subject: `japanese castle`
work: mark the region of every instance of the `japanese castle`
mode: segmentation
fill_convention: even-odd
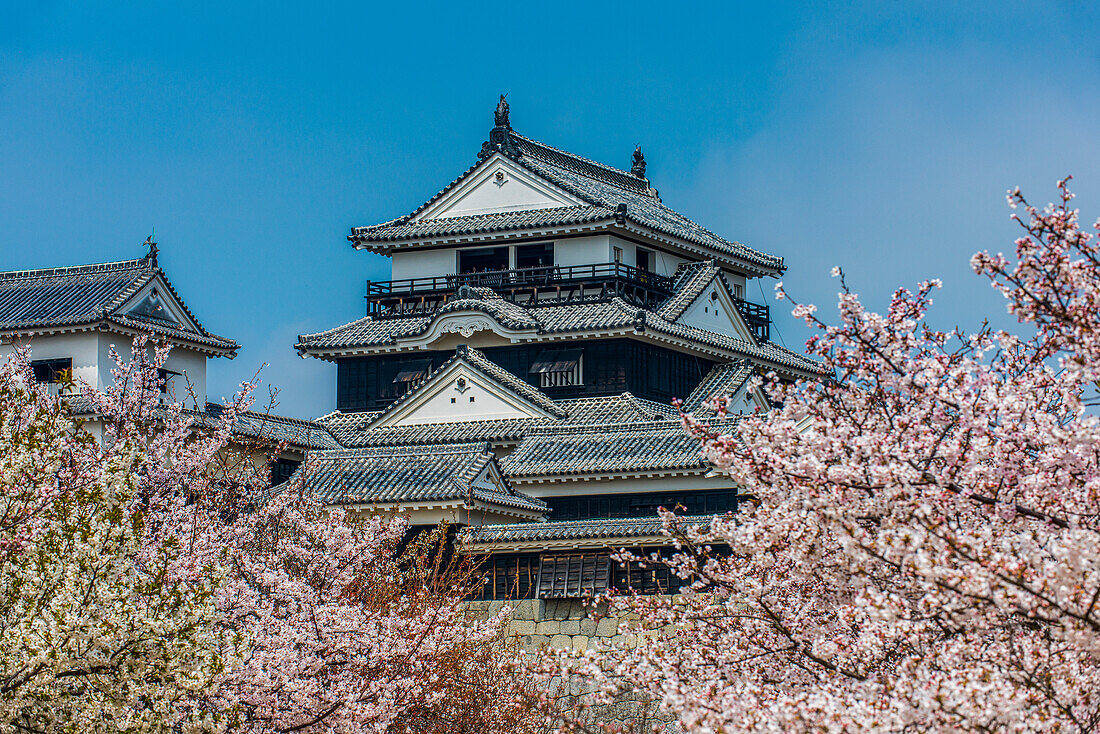
[[[648,177],[642,151],[635,149],[629,171],[614,168],[529,139],[511,128],[508,103],[501,97],[491,130],[473,165],[415,210],[389,222],[352,229],[352,246],[392,258],[392,280],[366,283],[366,315],[324,332],[298,336],[298,353],[337,363],[336,411],[312,422],[248,412],[238,417],[234,439],[268,460],[274,485],[298,473],[326,503],[366,513],[404,513],[416,528],[447,521],[458,528],[457,548],[484,560],[483,598],[569,598],[614,588],[653,593],[675,588],[666,570],[620,566],[610,556],[620,548],[658,550],[668,543],[655,512],[662,506],[703,522],[736,508],[737,493],[727,476],[713,470],[682,426],[674,400],[686,411],[707,416],[711,397],[729,397],[726,421],[771,405],[749,378],[768,372],[790,380],[821,375],[819,364],[772,342],[768,307],[745,299],[749,280],[782,274],[784,260],[719,236],[664,205]],[[34,378],[60,391],[71,376],[102,388],[111,382],[109,348],[144,332],[175,347],[162,371],[166,401],[182,401],[201,420],[217,418],[220,407],[206,402],[206,360],[236,355],[238,344],[206,330],[169,282],[150,238],[146,256],[123,262],[0,273],[0,354],[30,343]]]
[[[819,364],[771,342],[769,308],[745,299],[749,280],[783,273],[784,260],[719,236],[664,205],[648,178],[642,150],[635,149],[630,170],[620,170],[527,138],[511,128],[508,103],[501,97],[491,130],[473,165],[409,214],[380,224],[354,228],[348,239],[356,249],[391,257],[392,280],[366,283],[366,316],[320,333],[299,336],[299,354],[337,363],[336,411],[318,420],[342,448],[314,453],[315,469],[306,479],[327,503],[370,511],[403,511],[415,526],[447,521],[460,526],[459,550],[485,557],[484,598],[562,598],[617,588],[651,593],[670,590],[670,578],[659,568],[621,568],[610,556],[621,547],[652,549],[667,543],[655,512],[662,506],[701,520],[736,509],[736,488],[704,460],[697,441],[684,432],[674,400],[687,412],[706,413],[712,396],[729,396],[729,416],[771,407],[763,393],[748,383],[753,374],[773,372],[789,380],[821,374]]]

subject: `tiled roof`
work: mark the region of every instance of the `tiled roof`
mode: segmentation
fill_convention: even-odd
[[[740,243],[726,240],[664,205],[644,180],[625,172],[552,147],[512,132],[512,136],[522,154],[518,160],[520,164],[549,180],[567,191],[592,204],[614,209],[621,204],[626,203],[625,218],[657,231],[751,263],[772,272],[781,272],[784,268],[782,259],[752,249]]]
[[[586,205],[458,217],[412,220],[478,168],[476,164],[411,213],[385,223],[353,229],[348,239],[356,243],[384,245],[391,242],[486,233],[520,229],[533,229],[607,221],[614,222],[617,218],[740,261],[767,273],[777,274],[784,270],[783,259],[751,249],[740,243],[724,239],[663,204],[647,180],[629,173],[535,141],[512,131],[507,131],[516,148],[501,152],[523,167],[583,201]]]
[[[602,206],[584,205],[580,206],[552,208],[422,220],[411,223],[406,216],[393,221],[366,227],[358,227],[353,230],[353,237],[356,241],[371,242],[387,242],[446,236],[479,234],[515,230],[575,225],[614,220],[614,212]]]
[[[773,343],[740,339],[669,320],[656,311],[638,308],[618,297],[592,302],[523,306],[505,301],[495,294],[491,297],[484,295],[487,287],[469,290],[467,297],[460,299],[461,309],[478,310],[492,316],[505,327],[530,329],[540,334],[562,334],[593,331],[647,329],[728,352],[734,355],[769,362],[778,367],[819,374],[822,369],[817,362]],[[434,315],[375,319],[367,317],[321,333],[299,336],[298,350],[303,353],[318,353],[393,344],[400,338],[415,336],[426,332],[438,315],[454,309],[451,302],[443,306]],[[681,278],[682,288],[694,290],[695,278]]]
[[[736,394],[755,373],[752,363],[747,360],[739,360],[734,362],[714,366],[707,375],[684,401],[681,407],[686,413],[693,413],[700,416],[714,413],[703,404],[715,397],[728,397]]]
[[[664,420],[645,423],[578,425],[559,425],[532,430],[502,463],[504,473],[512,479],[565,475],[642,473],[681,470],[704,469],[709,465],[702,454],[699,441],[687,434],[679,420]]]
[[[314,453],[308,463],[298,470],[305,478],[305,486],[327,504],[380,504],[454,500],[475,501],[539,513],[546,512],[545,502],[514,491],[505,483],[505,491],[486,490],[473,485],[479,474],[495,460],[486,443],[463,443],[442,445],[369,447]]]
[[[155,333],[200,344],[222,353],[234,353],[239,347],[234,341],[207,332],[188,310],[153,259],[142,259],[70,267],[0,272],[0,331],[11,332],[48,328],[105,325]],[[158,275],[198,329],[154,318],[146,318],[118,312],[120,308]]]
[[[292,418],[251,411],[238,414],[232,429],[234,434],[258,440],[266,444],[276,444],[285,443],[292,446],[313,450],[337,449],[341,446],[333,437],[325,426],[318,422]],[[215,420],[221,417],[224,406],[214,403],[206,403],[206,413]]]
[[[677,270],[673,277],[672,295],[656,309],[656,313],[670,321],[676,321],[684,312],[705,290],[715,277],[720,277],[721,271],[713,261],[703,261],[683,264]]]
[[[319,420],[344,447],[428,444],[477,441],[502,442],[517,442],[533,429],[559,423],[599,424],[638,421],[649,421],[660,418],[673,418],[677,414],[673,408],[625,393],[620,395],[564,400],[556,402],[568,415],[563,419],[543,418],[523,418],[445,422],[388,427],[368,428],[379,413],[336,413]]]
[[[528,329],[537,327],[538,323],[523,307],[504,299],[490,288],[484,287],[464,287],[459,288],[455,298],[447,302],[436,310],[436,315],[461,311],[479,311],[488,314],[504,326],[516,329]]]
[[[516,543],[532,543],[551,541],[599,541],[626,540],[638,538],[654,538],[662,535],[663,527],[662,521],[656,517],[535,522],[489,525],[467,528],[459,536],[460,544],[466,547]],[[707,515],[681,517],[682,522],[686,525],[709,525],[715,516]]]

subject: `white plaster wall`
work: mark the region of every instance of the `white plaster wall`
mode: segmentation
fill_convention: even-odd
[[[457,260],[456,249],[449,249],[428,250],[409,252],[397,252],[392,255],[391,278],[395,280],[424,277],[430,277],[441,276],[457,272]]]
[[[528,417],[530,413],[520,410],[513,404],[472,381],[469,375],[465,375],[468,388],[463,392],[459,393],[454,384],[460,373],[456,373],[443,389],[420,405],[414,414],[404,418],[396,425],[417,425],[438,422],[451,422]]]
[[[555,240],[554,247],[555,264],[563,266],[582,265],[612,262],[609,235],[594,235]],[[624,263],[633,264],[633,260],[624,259]]]
[[[19,341],[21,345],[30,347],[30,360],[72,358],[74,380],[82,380],[96,386],[100,385],[99,372],[98,335],[94,332],[81,332],[70,334],[42,335]],[[0,357],[5,359],[13,353],[14,347],[10,341],[5,340],[0,346]]]
[[[669,276],[673,275],[679,266],[683,263],[688,262],[687,259],[659,250],[655,250],[656,255],[655,259],[654,272],[661,275]]]
[[[450,201],[445,209],[434,213],[434,218],[447,218],[482,214],[495,212],[540,209],[560,207],[568,204],[559,198],[549,195],[544,188],[539,186],[532,180],[527,180],[499,165],[490,167],[489,176],[470,189],[460,192]],[[498,184],[494,176],[497,170],[504,171],[504,180]]]
[[[752,286],[756,293],[756,299],[750,298],[746,295],[748,286],[748,282],[744,275],[738,274],[724,269],[723,273],[733,290],[735,295],[745,300],[754,300],[759,301],[760,296],[756,285]],[[740,287],[740,292],[737,291]]]
[[[731,304],[728,304],[724,294],[720,294],[718,300],[711,300],[711,294],[717,290],[717,284],[712,284],[683,314],[677,321],[689,325],[741,339],[751,338],[750,334],[745,329],[741,328],[736,315],[730,313]]]

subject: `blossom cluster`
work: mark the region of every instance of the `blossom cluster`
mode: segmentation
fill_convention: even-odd
[[[757,378],[780,408],[743,419],[733,434],[722,434],[691,415],[682,416],[710,459],[736,482],[743,495],[740,510],[703,528],[683,528],[671,513],[664,516],[680,550],[671,563],[688,586],[678,597],[611,599],[613,613],[636,615],[629,644],[556,661],[570,671],[590,675],[609,693],[624,686],[643,690],[677,715],[685,729],[698,732],[1009,731],[1087,732],[1100,724],[1100,421],[1094,408],[1100,367],[1100,253],[1095,235],[1081,228],[1064,180],[1058,203],[1039,210],[1014,191],[1009,196],[1022,230],[1013,258],[980,252],[971,262],[1006,298],[1025,335],[985,327],[975,333],[937,330],[925,318],[939,281],[896,291],[885,314],[872,313],[841,281],[836,324],[821,320],[812,306],[795,305],[794,312],[816,331],[807,348],[833,376],[827,380],[785,383],[768,374]]]

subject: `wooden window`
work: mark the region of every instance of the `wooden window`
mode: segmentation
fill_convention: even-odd
[[[609,588],[611,573],[611,560],[609,554],[601,553],[576,553],[572,554],[550,554],[541,556],[538,581],[538,598],[579,598],[604,592]]]
[[[473,590],[471,596],[476,599],[523,599],[530,598],[537,585],[539,558],[537,553],[492,555],[481,562],[482,584]]]
[[[72,381],[72,358],[64,358],[63,359],[37,360],[30,363],[35,382],[47,385],[47,391],[55,396],[65,389],[64,383]]]
[[[530,367],[529,372],[539,374],[540,386],[544,388],[578,386],[583,384],[582,359],[582,350],[578,349],[571,350],[549,351],[541,353]]]
[[[272,487],[289,479],[300,464],[300,462],[288,459],[280,458],[275,458],[270,463],[271,481]]]

